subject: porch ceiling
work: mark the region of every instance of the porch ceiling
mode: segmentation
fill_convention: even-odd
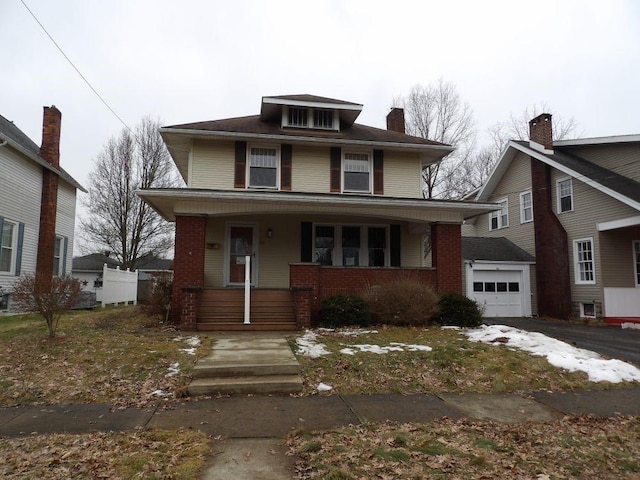
[[[495,204],[465,201],[409,199],[371,196],[324,194],[314,194],[236,190],[232,191],[181,189],[138,190],[137,194],[154,208],[161,216],[170,221],[175,221],[176,216],[185,215],[227,216],[234,215],[270,214],[275,215],[300,214],[325,214],[382,218],[422,223],[440,222],[451,223],[461,223],[465,219],[493,211],[499,207]]]

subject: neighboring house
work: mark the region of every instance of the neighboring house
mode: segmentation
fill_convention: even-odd
[[[82,186],[60,167],[59,152],[61,113],[56,107],[44,107],[42,143],[40,148],[9,120],[0,115],[0,290],[0,310],[9,308],[12,285],[22,273],[35,274],[43,279],[66,274],[70,271],[70,261],[72,257],[77,189],[87,192]]]
[[[360,104],[310,95],[262,97],[260,115],[171,126],[160,130],[172,157],[186,183],[186,188],[144,190],[137,193],[167,220],[177,223],[171,318],[185,329],[243,329],[243,287],[247,257],[250,263],[251,315],[255,328],[274,329],[307,326],[318,311],[322,299],[336,293],[356,292],[370,285],[398,278],[413,278],[431,285],[440,292],[461,292],[461,225],[465,218],[493,211],[495,205],[470,202],[426,200],[422,197],[421,168],[439,161],[453,150],[450,146],[404,134],[403,109],[393,109],[387,118],[387,131],[354,123],[363,108]],[[424,268],[424,234],[430,230],[433,266]]]
[[[106,264],[108,268],[114,269],[120,267],[121,263],[107,255],[100,253],[95,253],[73,258],[72,271],[73,276],[81,281],[83,291],[96,292],[96,301],[102,301],[101,295],[103,286],[102,282],[104,265]],[[146,300],[154,275],[165,275],[171,277],[173,266],[173,261],[169,259],[162,259],[152,255],[147,255],[138,259],[138,301]]]
[[[475,198],[479,201],[495,202],[502,206],[500,210],[473,219],[465,227],[465,235],[484,237],[505,237],[535,257],[535,266],[530,269],[530,278],[533,314],[558,318],[603,318],[610,323],[640,319],[640,135],[617,136],[558,141],[552,142],[551,114],[544,114],[530,121],[531,142],[511,141],[500,157],[489,178]],[[483,288],[479,280],[471,286]],[[520,271],[526,277],[524,265]],[[476,269],[466,265],[469,272]],[[496,271],[503,270],[496,263]]]

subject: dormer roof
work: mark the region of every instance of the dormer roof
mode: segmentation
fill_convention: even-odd
[[[316,108],[332,110],[338,110],[340,121],[342,125],[352,125],[362,111],[363,105],[351,102],[307,94],[299,94],[297,95],[263,96],[260,115],[261,120],[266,121],[279,121],[281,117],[282,107],[284,106],[308,108]]]

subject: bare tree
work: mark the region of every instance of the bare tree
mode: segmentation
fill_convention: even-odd
[[[495,124],[490,130],[491,135],[501,143],[503,149],[510,140],[529,140],[529,121],[536,117],[542,113],[549,113],[553,115],[552,119],[553,125],[553,140],[560,140],[579,135],[578,126],[573,117],[564,117],[554,113],[552,109],[545,101],[525,107],[518,115],[511,114],[509,120]]]
[[[406,128],[408,134],[456,146],[456,151],[450,154],[442,161],[424,168],[422,174],[424,182],[423,186],[425,198],[442,197],[447,198],[451,195],[446,189],[447,181],[445,173],[456,169],[458,165],[467,161],[474,150],[475,133],[473,115],[472,111],[468,104],[462,100],[456,89],[454,84],[440,79],[435,83],[424,86],[420,85],[414,86],[407,96],[394,99],[395,105],[405,108]]]
[[[80,221],[84,239],[94,251],[110,250],[124,267],[134,269],[139,258],[148,254],[160,256],[171,248],[173,225],[163,219],[134,193],[137,189],[173,187],[177,185],[177,178],[167,150],[159,133],[160,122],[145,116],[134,131],[124,128],[117,138],[111,137],[97,158],[96,164],[90,176],[90,188],[89,197],[85,204],[89,214]]]

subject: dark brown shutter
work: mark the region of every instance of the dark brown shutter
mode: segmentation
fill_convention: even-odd
[[[311,222],[301,222],[301,251],[300,256],[301,258],[301,262],[312,262],[313,258],[312,241],[313,232],[312,231],[313,227]]]
[[[401,267],[401,225],[397,224],[391,224],[390,227],[390,266],[397,267]]]
[[[341,149],[338,147],[331,147],[330,152],[330,192],[341,192]]]
[[[292,159],[292,146],[289,144],[282,144],[281,147],[281,173],[280,186],[281,190],[291,190]]]
[[[384,195],[384,191],[383,164],[384,164],[383,157],[383,150],[373,150],[373,164],[374,178],[373,176],[374,194]]]
[[[234,180],[234,188],[246,188],[246,161],[247,143],[244,141],[235,141],[235,157]]]

